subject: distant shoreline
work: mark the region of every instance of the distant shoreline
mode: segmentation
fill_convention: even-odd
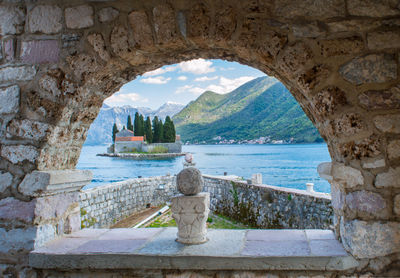
[[[187,154],[185,153],[167,153],[151,154],[131,153],[102,153],[95,155],[98,156],[115,157],[126,158],[141,159],[160,158],[171,158],[175,157],[184,156]]]

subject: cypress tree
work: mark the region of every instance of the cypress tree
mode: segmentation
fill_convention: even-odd
[[[163,124],[161,118],[158,123],[159,135],[158,143],[164,143],[165,141],[164,142],[163,129]]]
[[[140,114],[139,119],[139,130],[138,135],[140,136],[144,136],[145,132],[144,118],[142,114]]]
[[[163,130],[163,136],[164,142],[169,143],[175,142],[175,132],[173,123],[170,117],[168,116],[167,116],[164,123]]]
[[[127,121],[127,129],[133,131],[134,129],[133,125],[132,124],[131,116],[129,115],[128,114]]]
[[[160,137],[159,128],[158,122],[159,122],[158,118],[156,115],[153,119],[153,141],[151,142],[155,143],[159,142]]]
[[[114,144],[115,141],[116,135],[119,131],[117,127],[116,123],[114,123],[112,131],[112,140]]]
[[[171,122],[172,136],[171,134],[172,138],[171,141],[173,144],[176,140],[176,132],[174,124],[171,118]]]
[[[145,124],[145,131],[146,139],[147,143],[152,143],[153,139],[153,135],[151,121],[149,115],[146,119]]]
[[[140,121],[139,117],[139,113],[137,112],[135,113],[134,122],[134,134],[135,136],[139,136],[138,131],[139,133],[139,121]]]

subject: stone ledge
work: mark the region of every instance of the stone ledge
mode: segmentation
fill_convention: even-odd
[[[339,242],[334,239],[333,231],[325,230],[209,230],[207,243],[199,245],[184,245],[175,241],[177,228],[165,228],[161,229],[116,229],[112,230],[104,229],[98,230],[86,229],[51,242],[45,246],[30,252],[30,266],[39,269],[77,270],[88,269],[111,269],[115,270],[128,269],[163,269],[232,270],[298,270],[341,271],[353,269],[358,265],[357,261],[346,253]]]

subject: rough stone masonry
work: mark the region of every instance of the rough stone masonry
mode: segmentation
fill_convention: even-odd
[[[138,75],[161,66],[195,58],[215,58],[241,62],[278,78],[287,86],[327,143],[333,163],[332,197],[335,214],[335,231],[347,250],[359,260],[360,267],[353,272],[385,276],[399,276],[400,225],[399,196],[400,158],[399,154],[400,124],[399,92],[400,6],[398,1],[350,0],[262,0],[246,1],[232,0],[202,1],[177,0],[131,1],[125,0],[107,1],[72,1],[41,0],[37,1],[1,1],[0,6],[0,203],[18,203],[14,211],[20,218],[7,218],[7,206],[0,206],[0,226],[4,240],[0,240],[0,261],[4,275],[27,275],[34,272],[28,265],[27,255],[34,245],[33,230],[37,229],[39,224],[23,217],[35,210],[29,203],[43,197],[40,192],[31,196],[20,186],[30,180],[34,171],[63,170],[74,169],[89,127],[96,116],[104,100]],[[54,192],[61,204],[67,193]]]

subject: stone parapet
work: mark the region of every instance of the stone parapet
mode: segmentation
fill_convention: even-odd
[[[263,228],[281,228],[286,229],[290,228],[305,229],[327,229],[331,228],[333,220],[333,211],[330,194],[321,193],[266,185],[249,185],[245,181],[241,181],[232,177],[218,177],[203,175],[204,181],[204,191],[210,193],[211,203],[210,209],[214,211],[227,216],[254,227]]]
[[[80,194],[80,207],[82,227],[101,228],[109,227],[125,217],[129,216],[133,213],[144,209],[149,206],[158,206],[170,201],[171,197],[176,194],[176,176],[161,176],[159,177],[154,177],[133,179],[104,185],[89,189],[83,190]]]

